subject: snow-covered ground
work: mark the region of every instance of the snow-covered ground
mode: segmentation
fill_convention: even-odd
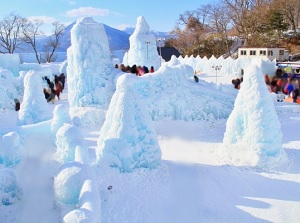
[[[222,142],[226,126],[226,120],[212,121],[195,121],[191,122],[169,120],[155,121],[155,128],[162,153],[162,164],[155,170],[141,169],[128,173],[120,173],[113,169],[97,173],[98,187],[101,199],[101,222],[150,222],[274,222],[300,222],[300,162],[300,145],[299,132],[300,128],[299,105],[283,102],[275,103],[283,134],[283,146],[289,161],[275,170],[258,169],[245,166],[237,167],[224,164],[215,154]],[[32,133],[27,136],[32,138],[26,148],[32,151],[41,151],[37,154],[33,153],[20,163],[15,169],[16,176],[22,190],[23,198],[17,207],[1,205],[0,210],[1,219],[6,219],[2,222],[60,222],[62,209],[56,205],[53,187],[54,176],[57,172],[60,165],[53,160],[54,145],[49,142],[36,141],[29,125],[23,131]],[[84,136],[91,154],[94,154],[100,130],[96,125],[89,128],[83,128]],[[1,128],[15,128],[17,116],[17,112],[10,110],[1,110]],[[61,100],[49,105],[49,110],[53,109],[58,103],[67,106],[67,90],[61,95]],[[220,82],[228,82],[228,77],[219,77]]]

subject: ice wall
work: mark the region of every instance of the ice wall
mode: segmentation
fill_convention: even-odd
[[[20,100],[19,96],[14,85],[14,78],[12,72],[6,69],[4,69],[0,68],[0,108],[14,108],[14,99],[17,98]]]
[[[217,74],[225,76],[227,75],[240,77],[242,68],[244,70],[250,65],[251,61],[259,60],[262,61],[261,65],[261,69],[263,74],[267,74],[270,76],[274,76],[276,69],[276,60],[272,61],[268,59],[253,58],[246,57],[234,59],[230,57],[224,58],[221,56],[217,58],[213,56],[210,58],[204,57],[202,58],[198,56],[197,57],[191,56],[190,57],[186,56],[184,58],[181,56],[177,58],[181,63],[189,65],[193,68],[196,73],[209,74],[216,74],[216,68],[217,66],[222,68],[217,71]]]
[[[174,55],[168,63],[164,63],[160,69],[153,73],[150,73],[136,78],[134,85],[135,90],[142,100],[150,114],[152,120],[160,120],[170,118],[176,120],[184,120],[188,121],[197,120],[210,120],[227,118],[233,109],[234,97],[217,90],[215,84],[208,83],[204,81],[200,80],[196,83],[194,80],[194,71],[192,67],[181,63]]]
[[[14,77],[18,77],[19,76],[20,64],[20,59],[18,54],[0,54],[0,68],[6,69],[12,72]]]

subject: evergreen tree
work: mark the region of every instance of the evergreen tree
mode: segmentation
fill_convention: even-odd
[[[284,22],[284,15],[278,10],[271,10],[270,12],[270,16],[268,22],[268,26],[270,30],[276,30],[277,34],[277,41],[279,42],[282,35],[282,32],[288,29],[288,24]]]

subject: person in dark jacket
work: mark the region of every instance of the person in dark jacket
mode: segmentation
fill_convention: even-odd
[[[64,74],[65,73],[61,73],[59,77],[60,77],[60,81],[62,85],[61,91],[62,93],[65,87],[65,78],[66,78]]]
[[[293,102],[296,103],[297,103],[297,101],[299,94],[299,89],[295,89],[292,94]]]

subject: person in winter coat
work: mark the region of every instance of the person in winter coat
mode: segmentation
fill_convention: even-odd
[[[61,73],[59,77],[59,81],[60,81],[62,86],[61,91],[62,93],[65,87],[65,77],[64,73]]]
[[[290,95],[294,90],[294,88],[290,81],[289,77],[287,80],[287,82],[284,88],[284,92],[288,95]]]
[[[55,89],[56,95],[58,98],[59,101],[60,99],[60,94],[62,90],[61,91],[62,87],[61,82],[59,80],[55,80]]]
[[[294,103],[298,103],[299,89],[295,89],[292,94],[293,101]]]
[[[48,102],[50,102],[51,100],[52,104],[54,104],[55,96],[55,95],[51,90],[50,88],[47,92],[47,89],[44,88],[44,92],[45,98],[47,101]]]

